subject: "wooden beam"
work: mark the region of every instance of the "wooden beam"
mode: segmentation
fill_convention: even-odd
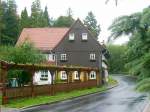
[[[7,81],[6,83],[8,68],[7,70],[7,66],[3,66],[5,65],[1,66],[1,70],[2,82],[2,105],[3,105],[8,103],[8,99],[6,95],[6,90],[7,84],[6,86]]]
[[[96,76],[97,86],[100,86],[102,83],[100,75],[101,75],[100,72],[101,71],[96,71]]]
[[[35,73],[34,69],[33,69],[29,72],[31,72],[31,96],[34,97],[35,96],[34,87],[33,81],[33,77]]]
[[[8,69],[18,69],[29,70],[34,67],[35,72],[36,71],[41,70],[55,70],[53,71],[58,70],[62,71],[61,70],[67,71],[65,70],[73,71],[77,71],[81,70],[92,71],[93,70],[94,71],[98,71],[98,70],[97,66],[96,68],[88,67],[84,67],[72,66],[66,67],[68,66],[58,66],[54,65],[40,64],[22,64],[8,63],[4,61],[0,61],[1,63],[1,65],[3,65],[7,66]]]

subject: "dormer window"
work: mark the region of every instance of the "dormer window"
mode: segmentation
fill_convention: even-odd
[[[87,33],[82,33],[82,40],[85,41],[87,40]]]
[[[72,41],[73,41],[75,36],[74,37],[74,33],[70,33],[69,36],[69,40]]]

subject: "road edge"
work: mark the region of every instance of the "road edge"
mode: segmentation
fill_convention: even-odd
[[[150,112],[150,100],[144,108],[143,112]]]
[[[66,99],[58,101],[47,103],[30,106],[25,107],[21,108],[20,107],[20,112],[24,112],[24,111],[32,109],[37,107],[38,108],[40,106],[49,105],[61,102],[71,100],[82,97],[84,97],[96,94],[101,94],[107,92],[107,91],[116,87],[120,84],[118,83],[112,86],[107,87],[107,89],[103,91],[91,93],[79,96]]]

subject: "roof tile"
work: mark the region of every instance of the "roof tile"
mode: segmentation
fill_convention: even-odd
[[[68,28],[24,28],[18,40],[16,45],[22,44],[25,40],[26,40],[34,44],[34,46],[40,50],[44,51],[47,50],[51,50],[62,40],[64,36],[67,32],[70,29]]]

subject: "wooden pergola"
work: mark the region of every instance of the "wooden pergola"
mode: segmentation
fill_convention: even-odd
[[[56,94],[54,93],[61,91],[58,89],[57,91],[57,88],[63,89],[61,88],[67,88],[63,90],[66,91],[68,91],[67,90],[68,85],[70,90],[74,90],[71,88],[84,88],[88,87],[97,86],[101,85],[101,77],[100,72],[98,68],[85,67],[69,66],[57,66],[53,65],[35,64],[23,64],[9,63],[5,61],[0,61],[1,65],[0,64],[1,74],[0,72],[2,87],[2,104],[4,104],[8,103],[8,99],[12,99],[14,98],[30,96],[32,97],[36,96],[35,94],[39,95],[38,94],[39,92],[37,89],[41,86],[37,86],[33,84],[33,77],[36,71],[43,70],[49,70],[52,72],[51,76],[51,80],[52,84],[50,85],[44,85],[40,88],[46,88],[42,91],[47,91],[44,93],[49,93],[52,95]],[[7,87],[7,72],[12,69],[16,70],[25,70],[30,72],[31,76],[31,84],[29,87],[25,87],[11,88]],[[83,82],[73,84],[69,78],[70,77],[72,77],[72,71],[78,71],[80,76],[80,73],[84,71],[85,72],[89,73],[91,71],[96,71],[96,79],[95,81],[86,81],[87,77],[86,79],[86,75],[84,75],[85,80],[86,82],[83,83]],[[54,73],[57,71],[66,71],[67,75],[67,84],[55,84],[54,81]],[[23,91],[27,93],[25,93],[20,95],[16,95],[20,93],[16,93],[19,91]],[[80,77],[79,78],[80,81]]]

